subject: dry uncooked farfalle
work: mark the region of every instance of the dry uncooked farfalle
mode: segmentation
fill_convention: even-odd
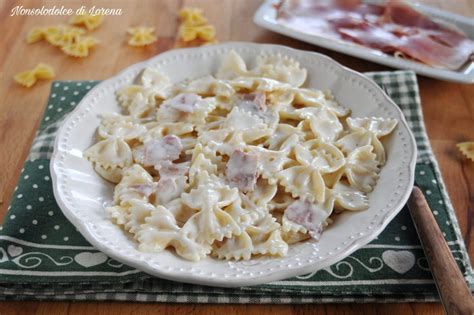
[[[96,38],[92,37],[78,37],[80,38],[76,38],[75,42],[65,45],[61,47],[62,51],[68,55],[75,57],[87,57],[89,54],[89,49],[97,45],[99,42]]]
[[[128,42],[129,45],[132,46],[140,47],[145,46],[157,41],[157,37],[154,35],[155,31],[155,27],[147,27],[141,26],[139,27],[133,27],[128,29],[127,31],[131,36],[131,37]]]
[[[178,14],[180,18],[183,25],[195,26],[207,24],[207,18],[204,17],[203,12],[202,10],[198,8],[187,7],[182,9],[181,9]]]
[[[84,26],[88,31],[91,31],[95,29],[101,25],[103,21],[104,17],[103,16],[99,14],[95,15],[85,14],[80,14],[82,15],[77,15],[71,18],[68,24]]]
[[[471,142],[465,142],[459,143],[456,145],[461,152],[469,159],[474,162],[474,141],[469,141]]]
[[[187,43],[191,42],[196,41],[201,45],[207,45],[216,43],[217,41],[215,37],[216,35],[216,30],[214,26],[208,23],[207,18],[205,18],[201,9],[197,8],[183,8],[179,13],[179,15],[181,22],[178,33],[178,40],[183,43]]]
[[[35,68],[31,70],[25,71],[19,73],[14,76],[14,80],[21,85],[26,87],[30,87],[34,85],[38,79],[52,79],[55,75],[54,71],[52,67],[48,65],[43,63],[39,63]]]

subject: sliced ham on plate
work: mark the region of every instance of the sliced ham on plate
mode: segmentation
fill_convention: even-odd
[[[409,5],[401,1],[391,0],[383,6],[363,3],[358,0],[283,0],[276,6],[278,20],[288,27],[314,35],[330,39],[354,43],[389,54],[393,54],[424,63],[433,67],[454,70],[459,69],[471,59],[474,54],[474,42],[468,38],[457,28],[444,22],[436,21],[414,9]]]

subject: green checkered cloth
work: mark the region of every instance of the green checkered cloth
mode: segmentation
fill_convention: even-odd
[[[63,215],[53,197],[49,168],[55,134],[66,115],[98,81],[63,82],[54,82],[45,113],[17,187],[0,233],[0,298],[8,300],[112,300],[211,303],[293,303],[435,301],[438,297],[431,273],[407,208],[403,209],[374,241],[334,265],[310,274],[257,286],[234,288],[219,288],[179,283],[153,277],[107,257],[89,244]],[[416,77],[413,72],[399,71],[367,74],[379,84],[383,84],[390,95],[403,111],[416,138],[419,154],[416,169],[416,183],[424,192],[462,273],[470,287],[474,289],[474,283],[470,264],[455,215],[441,178],[438,166],[429,145],[423,121]]]

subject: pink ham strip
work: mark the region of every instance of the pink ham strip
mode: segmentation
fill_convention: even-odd
[[[170,162],[175,160],[179,158],[180,154],[183,149],[183,147],[179,138],[173,135],[168,135],[160,139],[155,140],[151,140],[145,143],[144,156],[144,166],[153,166],[158,169],[159,169],[162,163],[166,162]]]
[[[245,153],[239,150],[235,150],[232,154],[227,164],[226,171],[226,176],[229,182],[230,186],[235,187],[244,192],[252,191],[255,187],[257,178],[257,174],[258,158],[256,155],[249,153]]]
[[[247,94],[243,94],[240,100],[237,101],[236,106],[253,114],[262,118],[267,110],[266,101],[266,95],[260,92],[255,93]]]
[[[160,178],[157,184],[155,195],[158,201],[164,204],[170,201],[179,197],[182,192],[182,187],[178,187],[176,179],[179,177],[183,176],[188,172],[189,168],[189,163],[185,162],[176,164],[171,162],[167,162],[162,164],[160,170],[159,169]]]
[[[284,213],[285,217],[289,220],[306,228],[309,232],[312,237],[318,240],[323,229],[323,225],[328,216],[328,214],[313,204],[308,201],[297,200],[290,204],[287,208]]]

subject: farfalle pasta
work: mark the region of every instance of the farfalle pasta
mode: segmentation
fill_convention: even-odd
[[[86,14],[79,14],[81,15],[76,15],[70,19],[69,23],[73,25],[76,25],[83,26],[89,31],[91,31],[99,27],[102,23],[104,18],[102,15],[98,14],[94,15]]]
[[[214,26],[208,23],[208,20],[204,17],[202,9],[196,8],[192,8],[188,7],[180,10],[178,15],[181,21],[178,31],[178,39],[185,43],[197,40],[202,42],[200,44],[213,44],[217,42],[216,37],[216,30]]]
[[[147,27],[142,26],[138,27],[133,27],[128,29],[127,31],[131,36],[128,42],[129,46],[139,46],[137,47],[145,46],[157,41],[157,37],[154,35],[155,31],[155,27]]]
[[[113,204],[105,208],[113,222],[132,235],[141,251],[158,252],[170,249],[183,258],[197,261],[209,255],[218,259],[248,260],[257,255],[286,256],[289,245],[312,238],[317,239],[331,223],[336,212],[365,210],[369,207],[368,195],[373,189],[387,157],[382,142],[396,127],[397,120],[379,117],[351,118],[349,110],[340,105],[330,93],[304,87],[308,73],[294,60],[281,55],[260,56],[251,70],[238,54],[231,51],[223,60],[216,74],[174,83],[164,74],[153,68],[146,68],[133,85],[123,86],[116,95],[125,113],[104,114],[97,132],[97,142],[84,153],[100,176],[115,184]],[[196,12],[183,12],[183,17],[197,19]]]
[[[89,49],[95,46],[100,42],[96,38],[89,36],[84,36],[86,32],[84,29],[67,25],[56,25],[58,26],[40,27],[35,27],[28,32],[26,39],[27,43],[31,44],[42,40],[46,40],[50,44],[59,48],[66,54],[70,56],[83,58],[89,55]]]
[[[465,142],[459,143],[456,145],[463,155],[467,158],[474,162],[474,141],[469,141],[471,142]]]
[[[54,78],[55,74],[54,69],[48,65],[43,63],[39,63],[34,69],[26,71],[21,72],[15,75],[14,79],[17,83],[26,87],[31,87],[36,83],[38,79],[47,80]]]

